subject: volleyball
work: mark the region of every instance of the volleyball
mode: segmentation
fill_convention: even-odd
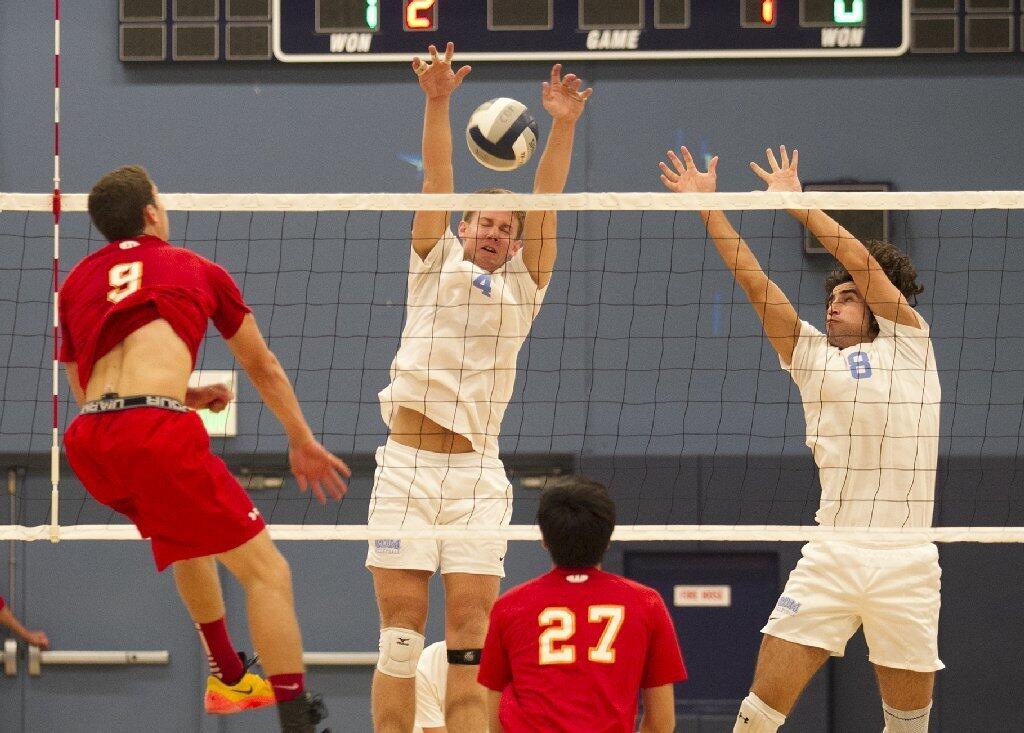
[[[479,106],[470,117],[466,130],[467,144],[474,158],[485,167],[500,171],[512,171],[527,162],[535,150],[538,139],[537,123],[524,104],[515,100],[501,97],[490,100]]]

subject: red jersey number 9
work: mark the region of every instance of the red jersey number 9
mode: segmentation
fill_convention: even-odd
[[[116,304],[133,293],[139,290],[141,286],[142,270],[142,261],[137,261],[113,266],[108,273],[108,283],[111,288],[107,294],[108,301]]]
[[[576,615],[572,610],[562,607],[550,607],[543,610],[538,617],[538,624],[543,630],[539,637],[539,653],[538,660],[540,665],[571,664],[576,661],[576,650],[575,645],[567,643],[576,633]],[[604,627],[597,645],[588,649],[588,659],[595,663],[612,664],[617,659],[613,645],[621,629],[625,616],[624,606],[597,605],[588,607],[588,622],[595,624],[603,623]]]

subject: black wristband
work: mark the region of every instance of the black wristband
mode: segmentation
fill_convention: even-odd
[[[446,651],[449,664],[462,665],[479,665],[481,661],[482,649],[464,649],[458,650],[450,649]]]

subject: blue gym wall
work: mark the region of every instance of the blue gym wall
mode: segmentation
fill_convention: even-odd
[[[657,191],[657,164],[667,147],[683,143],[721,155],[720,189],[741,191],[758,187],[745,166],[770,144],[800,146],[804,180],[846,178],[890,181],[900,190],[1019,189],[1024,158],[1019,141],[1023,59],[1000,57],[784,62],[591,63],[569,66],[596,88],[580,128],[568,191]],[[418,152],[423,97],[405,66],[125,65],[117,61],[114,2],[93,0],[64,7],[62,97],[63,189],[78,193],[116,164],[142,162],[164,191],[414,191],[419,174],[398,155]],[[34,626],[46,629],[59,649],[170,649],[171,666],[106,671],[45,669],[42,678],[0,678],[0,731],[272,731],[271,714],[230,721],[208,721],[197,710],[206,664],[168,576],[156,576],[142,543],[18,544],[15,609]],[[978,380],[961,354],[966,330],[988,337],[983,364],[1013,362],[1020,353],[1019,287],[985,274],[994,255],[983,243],[955,239],[955,228],[973,225],[952,215],[941,226],[925,217],[905,230],[915,259],[928,276],[922,310],[935,325],[945,398],[963,408],[944,413],[944,429],[960,437],[945,443],[945,488],[937,517],[942,524],[1020,524],[1021,473],[1011,462],[978,464],[1018,449],[1004,441],[974,442],[968,437],[1006,433],[1007,420],[967,405],[1021,397],[1019,366],[1008,367],[1009,382]],[[952,732],[1024,729],[1019,710],[1021,636],[1016,611],[1024,602],[1019,585],[1024,555],[1019,547],[956,545],[942,548],[944,579],[941,654],[949,669],[939,675],[933,729]],[[702,456],[665,448],[646,473],[599,439],[587,446],[593,472],[614,473],[622,516],[676,522],[736,521],[737,507],[746,507],[742,521],[808,522],[813,512],[811,462],[799,439],[739,442],[711,437]],[[35,219],[24,273],[20,237],[3,236],[0,267],[4,408],[0,423],[7,462],[36,466],[24,478],[16,523],[45,522],[50,485],[33,457],[47,446],[47,346],[38,334],[46,328],[48,227]],[[51,188],[52,33],[49,2],[0,2],[0,190],[42,192]],[[376,644],[376,620],[362,543],[283,543],[293,568],[306,645],[309,650],[370,651]],[[817,678],[787,731],[878,731],[881,718],[862,640]],[[536,329],[539,336],[562,333],[572,281],[592,301],[633,303],[636,281],[610,278],[596,295],[602,263],[634,268],[660,244],[625,242],[616,247],[560,257],[560,270],[578,261],[599,272],[556,282]],[[478,64],[453,104],[453,120],[463,120],[478,102],[501,93],[537,105],[544,64]],[[760,370],[754,388],[743,378],[708,385],[712,397],[753,400],[792,393],[758,338],[735,339],[717,365]],[[311,685],[326,693],[335,730],[368,731],[368,670],[313,671]],[[818,277],[825,264],[805,258],[793,238],[771,256],[807,319],[820,322]],[[731,335],[755,336],[758,324],[722,274],[710,273],[701,300],[723,294]],[[500,184],[526,191],[530,170],[499,178],[476,166],[455,136],[458,189]],[[720,405],[687,410],[695,432],[739,414],[738,433],[780,418],[776,411],[753,416]],[[509,582],[522,581],[547,565],[539,547],[518,543],[508,555]],[[648,432],[651,416],[628,411],[621,419],[598,412],[596,433]],[[62,516],[108,522],[68,479]],[[364,393],[359,440],[347,439],[363,455],[382,427]],[[392,329],[403,289],[392,277],[374,304]],[[632,328],[608,308],[582,313],[582,330]],[[695,326],[681,312],[661,312],[689,336],[716,336],[709,310]],[[363,471],[340,521],[360,521],[370,480]],[[999,331],[988,329],[991,312],[964,313],[964,299],[990,300],[1001,295]],[[236,638],[245,640],[242,595],[230,581],[226,591]],[[227,453],[274,461],[279,444],[264,440]],[[686,269],[700,273],[699,239],[674,244]],[[1015,219],[1006,269],[1021,269],[1020,221]],[[564,390],[617,389],[564,374]],[[798,558],[798,546],[780,550],[780,583]],[[530,490],[520,488],[519,521],[530,521]],[[427,637],[440,637],[440,600],[436,597]],[[286,366],[302,366],[283,336],[278,346]],[[259,499],[301,516],[305,502]],[[799,410],[782,411],[787,435],[799,430]],[[267,318],[272,297],[246,290]],[[622,240],[634,238],[640,224],[623,216]],[[77,258],[87,243],[72,238],[64,258]],[[727,340],[704,340],[714,363]],[[529,352],[542,366],[552,347],[541,344]],[[704,552],[735,547],[682,545],[674,550]],[[687,730],[729,730],[731,724],[693,724]],[[643,476],[643,497],[630,494],[629,481]],[[623,548],[613,549],[608,566],[621,569]],[[401,266],[401,249],[384,256],[387,266]],[[928,240],[929,227],[949,237],[945,243]],[[331,434],[344,432],[327,417],[322,429]],[[0,571],[0,594],[8,588],[7,564]],[[771,227],[771,220],[751,218],[748,227]],[[981,217],[975,227],[999,226],[999,220]],[[780,501],[774,508],[762,500],[771,490]],[[742,550],[780,549],[746,543]],[[795,236],[787,222],[778,237]],[[970,265],[974,286],[961,274]]]

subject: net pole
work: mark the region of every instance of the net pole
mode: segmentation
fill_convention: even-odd
[[[49,537],[51,542],[57,542],[59,538],[58,514],[59,498],[58,486],[60,473],[59,459],[60,455],[58,435],[59,429],[59,331],[58,304],[60,224],[61,216],[60,164],[60,11],[61,7],[60,0],[54,0],[54,159],[52,209],[54,220],[53,265],[53,316],[52,329],[53,341],[51,465],[50,469],[51,487],[50,526]]]

